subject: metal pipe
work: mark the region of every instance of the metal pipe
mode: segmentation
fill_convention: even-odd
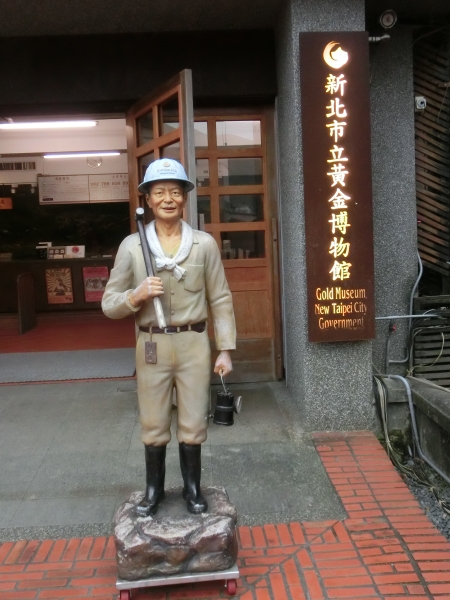
[[[378,43],[382,41],[390,39],[390,35],[388,34],[384,34],[381,36],[369,36],[369,43]]]
[[[143,220],[144,216],[144,209],[139,206],[136,210],[135,218],[139,234],[146,270],[148,277],[152,277],[154,276],[149,247],[144,228]],[[159,329],[165,329],[166,323],[161,301],[159,297],[155,296],[153,299],[154,308],[158,323]]]
[[[409,318],[407,319],[418,318],[427,318],[431,317],[440,318],[445,318],[441,316],[443,315],[423,313],[422,314],[414,315],[413,314],[407,315],[397,315],[391,316],[375,317],[375,320],[385,320],[402,319]]]
[[[423,266],[419,252],[417,252],[417,256],[419,265],[419,273],[417,277],[411,292],[410,297],[410,302],[409,306],[410,310],[410,315],[402,317],[399,316],[391,318],[409,318],[409,333],[411,332],[412,324],[412,318],[414,318],[414,314],[412,316],[414,300],[414,295],[419,283],[423,273]],[[403,359],[397,359],[397,360],[389,358],[390,338],[392,332],[389,330],[387,346],[386,365],[387,365],[386,372],[388,373],[390,364],[404,364],[408,362],[410,358],[410,349],[408,346],[406,349],[406,357]]]

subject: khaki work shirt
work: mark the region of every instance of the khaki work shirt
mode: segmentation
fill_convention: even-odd
[[[163,283],[164,294],[160,297],[167,325],[174,325],[178,326],[192,324],[207,320],[208,316],[208,304],[212,315],[217,350],[231,350],[236,348],[236,327],[231,293],[227,283],[219,249],[213,237],[205,232],[193,230],[193,245],[189,256],[180,264],[186,271],[185,278],[179,281],[174,277],[173,272],[166,270],[157,271],[153,263],[155,276],[160,277]],[[102,300],[102,308],[105,315],[113,319],[120,319],[136,313],[136,325],[145,327],[158,325],[152,297],[139,307],[133,307],[127,297],[147,276],[139,235],[135,233],[127,237],[120,245]]]

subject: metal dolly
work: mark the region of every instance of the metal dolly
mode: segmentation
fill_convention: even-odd
[[[235,596],[237,589],[236,581],[239,577],[239,570],[236,562],[235,565],[229,569],[221,571],[187,574],[167,576],[155,577],[133,581],[118,579],[116,583],[116,587],[120,592],[120,600],[131,600],[133,589],[154,587],[159,586],[192,583],[207,581],[217,581],[224,580],[226,591],[229,596]]]

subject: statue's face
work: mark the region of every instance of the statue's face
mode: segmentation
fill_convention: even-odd
[[[184,191],[183,187],[177,182],[168,180],[166,181],[158,181],[152,185],[146,197],[147,202],[149,206],[153,211],[155,218],[166,221],[172,221],[181,219],[183,213],[183,209],[187,199],[187,195]]]

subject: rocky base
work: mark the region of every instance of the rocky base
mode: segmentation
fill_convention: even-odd
[[[134,492],[116,513],[114,533],[117,555],[118,575],[120,579],[132,581],[157,576],[165,576],[185,573],[208,572],[224,570],[233,566],[236,561],[238,551],[236,533],[237,514],[235,506],[230,503],[225,489],[220,487],[208,487],[201,490],[208,502],[208,512],[198,515],[193,515],[189,513],[181,496],[182,488],[173,488],[166,490],[166,497],[153,517],[138,517],[133,510],[143,497],[143,492]]]

